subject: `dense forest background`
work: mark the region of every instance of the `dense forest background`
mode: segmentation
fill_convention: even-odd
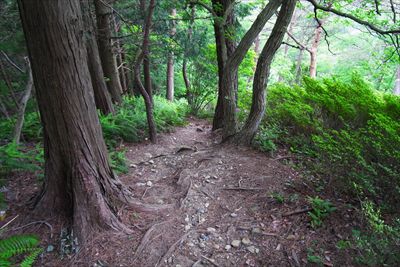
[[[175,126],[187,126],[189,118],[205,119],[211,123],[213,132],[220,135],[220,143],[229,146],[251,146],[303,173],[304,182],[316,194],[306,199],[312,228],[318,228],[335,209],[329,199],[344,199],[348,205],[356,208],[360,226],[337,244],[338,249],[348,250],[355,255],[354,264],[374,266],[397,266],[400,262],[400,23],[400,3],[395,0],[338,1],[322,0],[245,1],[221,0],[158,1],[154,0],[49,0],[39,3],[27,0],[2,0],[0,4],[0,164],[0,221],[9,222],[12,211],[8,189],[9,183],[24,175],[35,177],[35,189],[44,187],[31,201],[37,214],[49,217],[62,215],[71,225],[79,239],[84,240],[100,229],[131,233],[130,229],[117,216],[114,207],[117,203],[146,209],[117,176],[129,173],[126,144],[145,142],[158,143],[160,133],[173,131]],[[28,260],[32,263],[42,251],[36,238],[22,236],[21,240],[31,244],[21,252],[33,252]],[[0,260],[7,261],[18,252],[1,254],[8,249],[0,241]],[[311,253],[308,263],[320,264],[318,255]],[[274,192],[272,199],[283,202],[284,196]],[[0,228],[0,235],[10,236],[5,225]]]

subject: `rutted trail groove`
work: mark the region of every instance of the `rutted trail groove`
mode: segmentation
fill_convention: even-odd
[[[316,238],[315,233],[307,233],[307,219],[305,215],[287,216],[288,212],[304,207],[304,200],[296,199],[290,204],[279,204],[270,196],[274,192],[288,191],[287,185],[293,184],[298,175],[294,170],[263,154],[249,148],[241,148],[219,145],[219,137],[211,132],[211,126],[201,120],[191,120],[188,126],[176,129],[173,133],[160,136],[158,144],[145,143],[126,146],[130,168],[129,173],[121,177],[122,181],[131,188],[135,196],[153,208],[153,212],[142,212],[126,207],[121,208],[118,213],[124,223],[132,227],[135,233],[129,236],[110,233],[99,237],[83,250],[73,262],[74,266],[85,266],[89,262],[97,262],[95,266],[234,266],[303,266],[305,262],[307,244]],[[336,238],[332,235],[320,238]]]

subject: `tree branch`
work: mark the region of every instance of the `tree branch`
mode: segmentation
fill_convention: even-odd
[[[400,34],[400,29],[386,30],[381,29],[374,25],[366,21],[356,17],[350,14],[345,13],[341,11],[334,9],[330,7],[326,7],[319,4],[314,0],[305,0],[307,1],[313,5],[315,9],[321,10],[327,12],[333,13],[339,16],[347,18],[353,20],[353,21],[365,26],[377,33],[384,35],[391,34]]]

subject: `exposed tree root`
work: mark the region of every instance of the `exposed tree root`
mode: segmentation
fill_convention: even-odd
[[[189,235],[195,232],[196,231],[189,231],[189,232],[185,234],[180,238],[173,244],[172,245],[168,250],[158,261],[155,266],[160,266],[158,265],[165,261],[170,254],[175,250],[177,245],[181,244]]]
[[[133,257],[133,258],[135,262],[146,247],[146,245],[152,241],[150,240],[153,234],[157,229],[163,225],[169,224],[172,220],[167,220],[169,221],[165,221],[158,223],[155,224],[149,228],[143,237],[140,243],[137,248]]]

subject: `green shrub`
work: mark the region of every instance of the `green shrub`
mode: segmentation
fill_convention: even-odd
[[[372,202],[365,202],[363,205],[363,211],[368,221],[369,225],[368,231],[353,230],[353,235],[356,247],[362,252],[356,259],[359,264],[369,266],[400,266],[400,219],[395,220],[392,226],[386,224],[382,218],[379,209],[378,210]]]
[[[309,197],[308,200],[311,205],[312,210],[308,213],[309,216],[311,220],[311,226],[314,228],[320,227],[323,223],[323,220],[331,213],[337,209],[332,205],[331,201],[324,200],[318,197]]]
[[[20,147],[14,141],[8,144],[0,147],[0,179],[5,178],[6,175],[13,171],[19,171],[23,170],[28,171],[35,171],[40,169],[39,162],[40,164],[40,156],[38,156],[38,151],[34,150],[27,152],[23,152]]]

